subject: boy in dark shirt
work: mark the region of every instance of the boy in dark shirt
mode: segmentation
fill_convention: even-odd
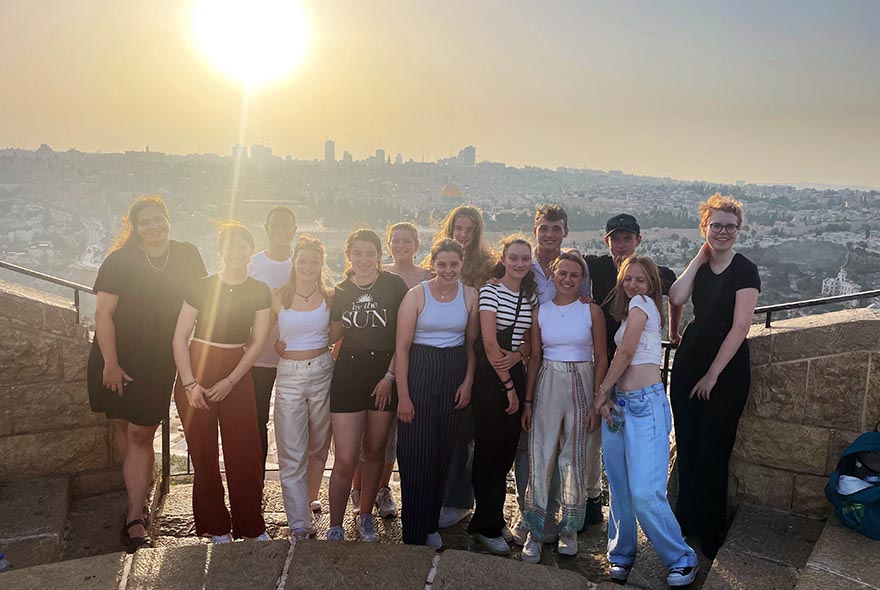
[[[634,216],[627,214],[617,214],[606,222],[604,241],[610,253],[601,256],[591,255],[585,256],[592,283],[592,296],[594,301],[602,307],[605,314],[608,345],[609,362],[613,358],[616,348],[614,336],[621,323],[610,316],[606,299],[615,286],[618,269],[623,260],[635,253],[642,240],[639,225]],[[679,329],[682,307],[673,305],[670,301],[668,306],[669,340],[676,346],[680,340]],[[662,294],[668,296],[668,289],[676,279],[675,273],[667,267],[658,265],[662,287]]]

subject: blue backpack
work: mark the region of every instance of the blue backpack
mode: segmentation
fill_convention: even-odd
[[[841,523],[850,528],[868,537],[880,540],[880,435],[878,423],[873,432],[865,432],[843,451],[836,469],[831,475],[825,489],[825,495],[832,504]],[[853,488],[863,488],[851,493],[842,493],[838,491],[838,484],[845,476],[849,476],[843,484],[852,483],[858,484]]]

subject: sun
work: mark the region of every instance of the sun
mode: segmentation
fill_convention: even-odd
[[[305,59],[310,43],[310,33],[307,15],[297,0],[193,0],[190,17],[192,34],[197,47],[214,67],[250,89],[265,85],[292,73]]]

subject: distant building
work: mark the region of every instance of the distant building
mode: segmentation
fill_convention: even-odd
[[[346,151],[343,152],[342,163],[344,164],[348,164],[348,165],[352,164],[353,160],[352,156],[350,152],[346,150]]]
[[[324,161],[328,163],[334,162],[336,161],[335,154],[335,141],[331,139],[327,139],[325,142],[324,151]]]
[[[237,160],[246,160],[248,157],[248,150],[247,146],[237,144],[232,147],[232,157]]]
[[[256,164],[261,165],[269,162],[273,158],[272,149],[263,145],[255,144],[251,146],[250,153],[251,158]]]
[[[384,164],[386,160],[385,150],[383,149],[377,149],[375,153],[375,159],[377,164]]]
[[[822,296],[830,296],[847,295],[859,292],[862,289],[860,285],[848,279],[845,270],[841,268],[836,278],[827,278],[823,280],[822,287]]]
[[[465,166],[474,167],[476,163],[476,150],[474,146],[468,146],[459,151],[458,158],[460,165]]]
[[[458,186],[454,184],[450,183],[443,187],[440,193],[440,198],[444,200],[457,200],[457,201],[462,199],[462,193]]]
[[[396,165],[402,165],[403,163],[403,159],[401,154],[399,153],[398,153],[395,158],[394,163]]]

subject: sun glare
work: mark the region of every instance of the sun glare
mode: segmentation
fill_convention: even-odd
[[[290,74],[305,58],[309,45],[309,28],[305,12],[297,0],[194,0],[192,5],[191,22],[193,37],[198,48],[214,67],[250,89],[270,83]]]

